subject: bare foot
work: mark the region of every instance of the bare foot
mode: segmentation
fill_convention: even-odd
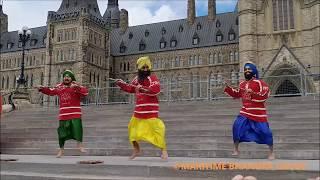
[[[168,159],[168,154],[166,150],[163,150],[162,152],[161,159],[166,160]]]
[[[64,151],[63,150],[59,150],[58,154],[57,154],[56,158],[62,158],[60,157],[64,155]]]
[[[269,161],[270,160],[274,160],[275,158],[275,154],[274,153],[270,153],[268,156]]]
[[[241,151],[235,150],[234,150],[232,154],[232,156],[239,156],[240,152]]]
[[[131,160],[135,159],[136,157],[140,155],[140,150],[134,150],[132,154],[129,158]]]

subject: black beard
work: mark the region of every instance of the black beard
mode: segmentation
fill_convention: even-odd
[[[244,76],[246,80],[251,80],[253,78],[253,74],[251,73],[244,73]]]
[[[150,70],[146,71],[140,70],[138,70],[138,80],[141,81],[148,77],[149,75],[150,77],[151,71]]]
[[[67,86],[71,85],[71,82],[73,81],[64,81],[63,84]]]

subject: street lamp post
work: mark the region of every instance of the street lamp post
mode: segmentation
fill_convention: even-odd
[[[25,87],[26,87],[26,81],[24,75],[24,64],[25,48],[26,43],[30,38],[31,34],[31,30],[27,29],[29,28],[25,26],[22,28],[23,29],[18,31],[19,38],[19,42],[21,42],[22,50],[22,55],[21,68],[21,72],[19,78],[17,80],[17,84],[18,84],[17,88],[19,88],[21,84],[22,85]]]

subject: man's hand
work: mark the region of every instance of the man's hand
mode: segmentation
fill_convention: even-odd
[[[125,82],[121,79],[112,79],[116,82],[114,83],[119,86],[121,84],[126,84],[126,82]],[[109,77],[109,79],[110,79],[110,78]]]
[[[39,91],[45,87],[42,85],[38,85],[34,87]]]
[[[142,88],[142,85],[138,84],[140,85],[135,86],[135,91],[136,93],[140,93],[140,89]]]
[[[76,82],[72,82],[70,87],[73,88],[79,88],[81,86]]]
[[[252,94],[253,92],[253,90],[249,88],[244,90],[246,91],[245,92],[249,94]]]
[[[223,80],[223,85],[228,87],[232,87],[230,85],[230,83],[231,85],[230,80]]]

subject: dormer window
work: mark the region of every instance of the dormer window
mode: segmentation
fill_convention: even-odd
[[[229,41],[231,41],[235,40],[235,34],[233,33],[229,33]]]
[[[146,47],[146,45],[142,39],[139,44],[139,51],[144,51]]]
[[[30,46],[35,46],[37,42],[37,40],[36,39],[32,39],[30,42]]]
[[[223,35],[219,29],[216,35],[216,41],[218,42],[222,42],[223,38]]]
[[[231,41],[235,40],[235,32],[232,27],[229,31],[228,36],[228,40]]]
[[[126,50],[126,46],[125,46],[123,41],[121,41],[120,48],[120,53],[124,53]]]
[[[126,46],[122,45],[124,46],[120,46],[120,53],[124,53],[126,50]]]
[[[219,20],[217,20],[216,25],[217,28],[221,27],[221,24]]]
[[[145,32],[145,37],[148,37],[149,35],[149,31],[147,29]]]
[[[11,49],[13,47],[13,43],[7,43],[7,49]]]
[[[162,49],[166,47],[166,42],[163,36],[160,41],[160,49]]]
[[[216,37],[216,41],[219,42],[223,41],[222,40],[222,35],[217,35]]]
[[[172,47],[176,47],[177,43],[177,40],[171,40],[170,46]]]
[[[183,32],[183,26],[181,24],[179,27],[179,32]]]
[[[133,37],[133,35],[131,31],[129,34],[129,39],[132,39]]]
[[[201,30],[202,27],[200,23],[198,23],[197,26],[197,30]]]
[[[199,44],[199,40],[200,40],[196,32],[193,37],[192,44],[194,45],[198,45]]]
[[[160,42],[160,48],[162,49],[166,47],[166,42]]]
[[[163,27],[161,31],[162,35],[166,34],[166,29]]]
[[[237,16],[236,21],[236,25],[239,25],[239,18]]]
[[[22,46],[22,42],[20,40],[18,43],[18,48],[21,48]]]

